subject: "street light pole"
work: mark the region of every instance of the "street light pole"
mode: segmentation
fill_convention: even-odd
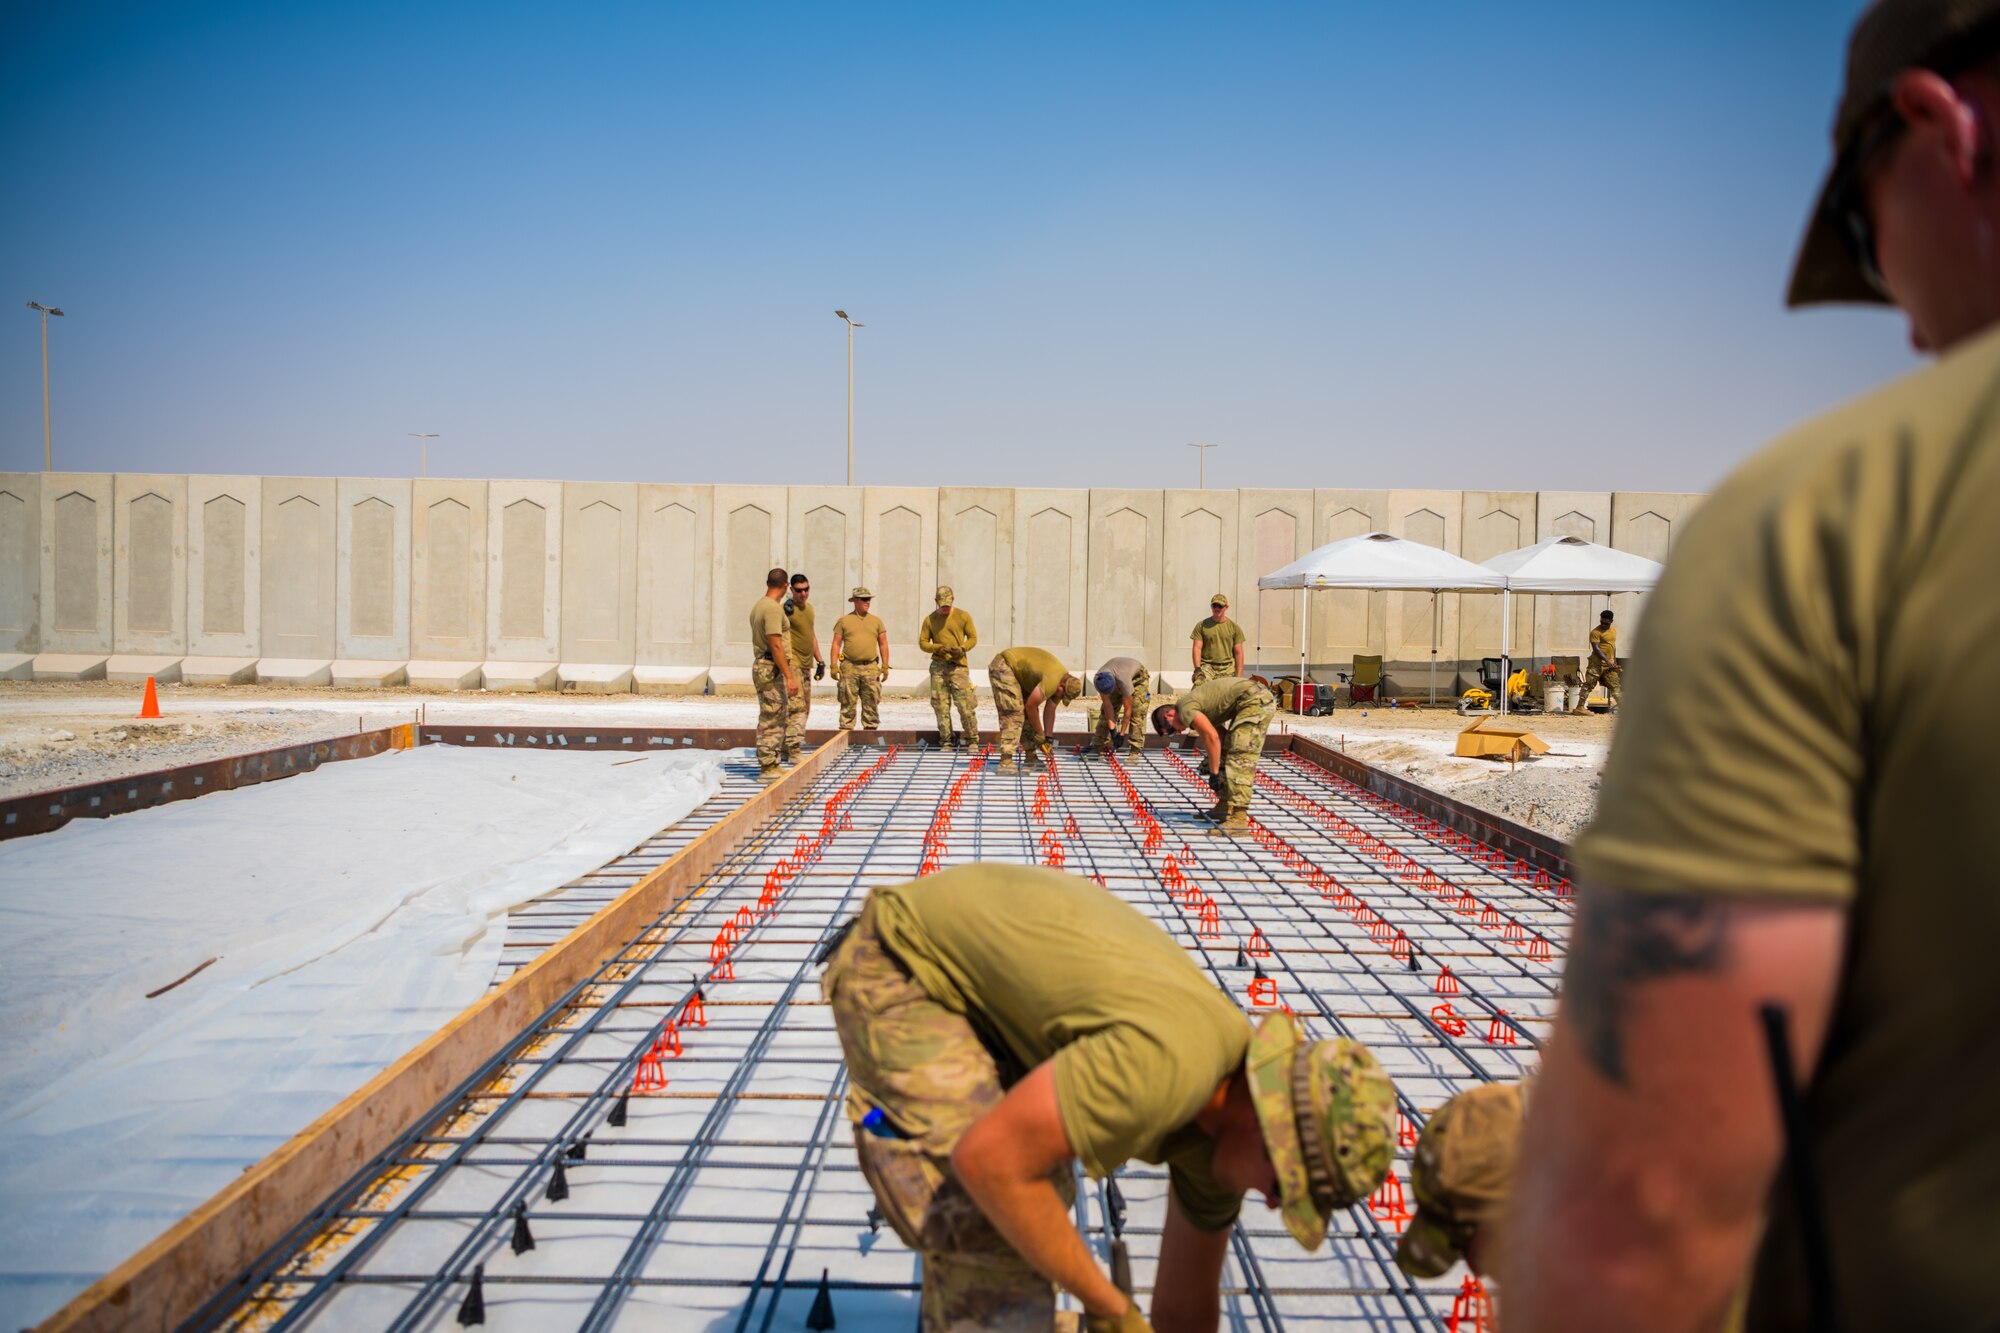
[[[42,382],[44,402],[45,472],[52,471],[52,434],[49,377],[48,339],[48,320],[50,316],[61,317],[65,314],[61,309],[48,307],[36,301],[28,301],[27,307],[40,312],[42,363]]]
[[[440,434],[435,432],[423,433],[414,433],[408,433],[411,437],[420,439],[420,477],[427,477],[427,441],[431,438],[438,438]]]
[[[846,484],[851,487],[854,483],[854,329],[866,326],[853,320],[842,310],[836,310],[835,314],[847,324],[847,467]]]
[[[1205,489],[1205,452],[1218,446],[1214,444],[1189,443],[1187,447],[1195,448],[1198,452],[1198,489]]]

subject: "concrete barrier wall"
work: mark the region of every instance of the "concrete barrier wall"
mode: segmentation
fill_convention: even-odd
[[[1254,642],[1249,656],[1274,669],[1297,660],[1302,632],[1315,665],[1342,667],[1357,653],[1384,654],[1405,693],[1422,688],[1435,641],[1446,687],[1500,647],[1498,598],[1345,592],[1313,595],[1302,622],[1297,593],[1256,593],[1253,577],[1332,540],[1379,528],[1478,560],[1561,533],[1662,558],[1702,497],[1680,494],[1323,489],[1194,490],[720,486],[489,480],[51,474],[0,474],[0,652],[353,661],[607,665],[731,681],[748,671],[748,610],[772,564],[811,574],[827,628],[856,583],[872,587],[898,667],[921,668],[915,632],[937,582],[951,583],[980,630],[978,658],[1014,643],[1041,644],[1076,666],[1130,653],[1177,677],[1189,668],[1188,632],[1220,590]],[[1520,598],[1511,632],[1517,657],[1581,654],[1601,597]],[[1644,598],[1610,598],[1629,637]]]

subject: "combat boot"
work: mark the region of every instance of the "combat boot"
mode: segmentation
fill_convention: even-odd
[[[996,766],[996,771],[1001,774],[1013,775],[1019,773],[1020,767],[1014,755],[1008,755],[1001,758]]]
[[[777,764],[768,766],[760,766],[759,773],[759,780],[766,783],[773,782],[783,775],[783,768]]]
[[[1229,816],[1229,809],[1225,801],[1218,799],[1217,803],[1211,808],[1200,813],[1199,818],[1203,820],[1219,824]]]
[[[1226,835],[1247,834],[1250,830],[1249,819],[1246,810],[1226,810],[1223,816],[1209,832],[1216,835]]]

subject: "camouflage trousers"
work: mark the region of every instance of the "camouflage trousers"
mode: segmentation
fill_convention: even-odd
[[[756,750],[760,768],[768,770],[782,763],[787,756],[787,715],[790,707],[783,672],[773,659],[760,657],[753,662],[751,677],[759,705],[756,729]],[[789,752],[795,757],[798,751],[794,749]]]
[[[1094,734],[1094,744],[1100,752],[1109,752],[1116,736],[1121,733],[1126,701],[1121,695],[1100,696],[1098,718]],[[1143,749],[1150,698],[1150,677],[1142,666],[1135,671],[1133,702],[1135,706],[1134,721],[1128,737],[1131,749]]]
[[[1582,700],[1587,701],[1594,688],[1601,682],[1605,687],[1611,706],[1615,709],[1620,701],[1622,681],[1622,666],[1615,664],[1606,666],[1593,654],[1585,673],[1582,690]],[[1580,700],[1575,711],[1584,711],[1584,703]]]
[[[840,710],[840,729],[854,730],[858,703],[861,728],[874,729],[879,728],[879,709],[881,669],[878,661],[862,664],[843,663],[839,668],[838,695]]]
[[[1266,734],[1276,712],[1276,699],[1266,690],[1259,688],[1237,706],[1235,718],[1223,738],[1223,769],[1226,793],[1224,801],[1231,813],[1247,812],[1254,790],[1254,778]]]
[[[997,1065],[964,1017],[945,1008],[921,989],[879,939],[871,902],[834,953],[822,978],[822,992],[830,1005],[850,1076],[846,1106],[862,1171],[889,1226],[922,1260],[921,1324],[926,1333],[996,1329],[1045,1332],[1055,1323],[1055,1288],[1009,1245],[951,1173],[950,1154],[965,1130],[1004,1096]],[[1074,1202],[1074,1172],[1066,1165],[1051,1178],[1067,1206]],[[872,1110],[882,1110],[889,1136],[861,1128],[861,1120]]]
[[[930,696],[941,740],[947,740],[953,735],[952,716],[955,708],[961,732],[969,744],[977,744],[976,694],[967,666],[933,656],[929,670]]]
[[[1024,737],[1030,749],[1038,748],[1042,739],[1036,719],[1028,715],[1018,680],[1003,656],[996,655],[989,664],[989,680],[998,716],[998,748],[1002,760],[1013,758]]]
[[[812,699],[813,660],[794,657],[793,665],[802,687],[796,696],[788,698],[785,722],[786,742],[789,755],[795,758],[803,754]]]
[[[1215,679],[1235,678],[1238,674],[1233,662],[1218,664],[1205,661],[1195,667],[1192,677],[1192,685],[1198,685],[1208,680]]]

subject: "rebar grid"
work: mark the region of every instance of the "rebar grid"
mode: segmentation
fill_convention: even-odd
[[[1274,1215],[1248,1201],[1222,1283],[1231,1327],[1444,1328],[1463,1273],[1413,1283],[1393,1267],[1394,1244],[1409,1209],[1407,1156],[1425,1116],[1460,1087],[1521,1074],[1550,1018],[1569,908],[1562,892],[1289,755],[1264,761],[1251,836],[1216,836],[1193,817],[1212,797],[1180,757],[1155,751],[1123,763],[1063,752],[1051,770],[1001,775],[986,754],[855,749],[842,755],[682,901],[498,1059],[479,1088],[375,1164],[362,1184],[327,1202],[253,1278],[253,1299],[206,1312],[199,1323],[237,1328],[452,1328],[475,1311],[491,1327],[798,1327],[823,1288],[846,1327],[914,1325],[919,1264],[875,1216],[841,1109],[845,1078],[829,1012],[818,998],[814,955],[872,887],[973,860],[1055,865],[1095,880],[1162,924],[1251,1015],[1285,1005],[1315,1034],[1364,1040],[1398,1083],[1401,1146],[1391,1181],[1336,1223],[1318,1255],[1302,1253]],[[1150,1290],[1167,1195],[1165,1171],[1134,1162],[1109,1183],[1079,1180],[1077,1225],[1103,1256],[1122,1238],[1139,1292]],[[615,874],[547,900],[568,913],[630,881]]]

